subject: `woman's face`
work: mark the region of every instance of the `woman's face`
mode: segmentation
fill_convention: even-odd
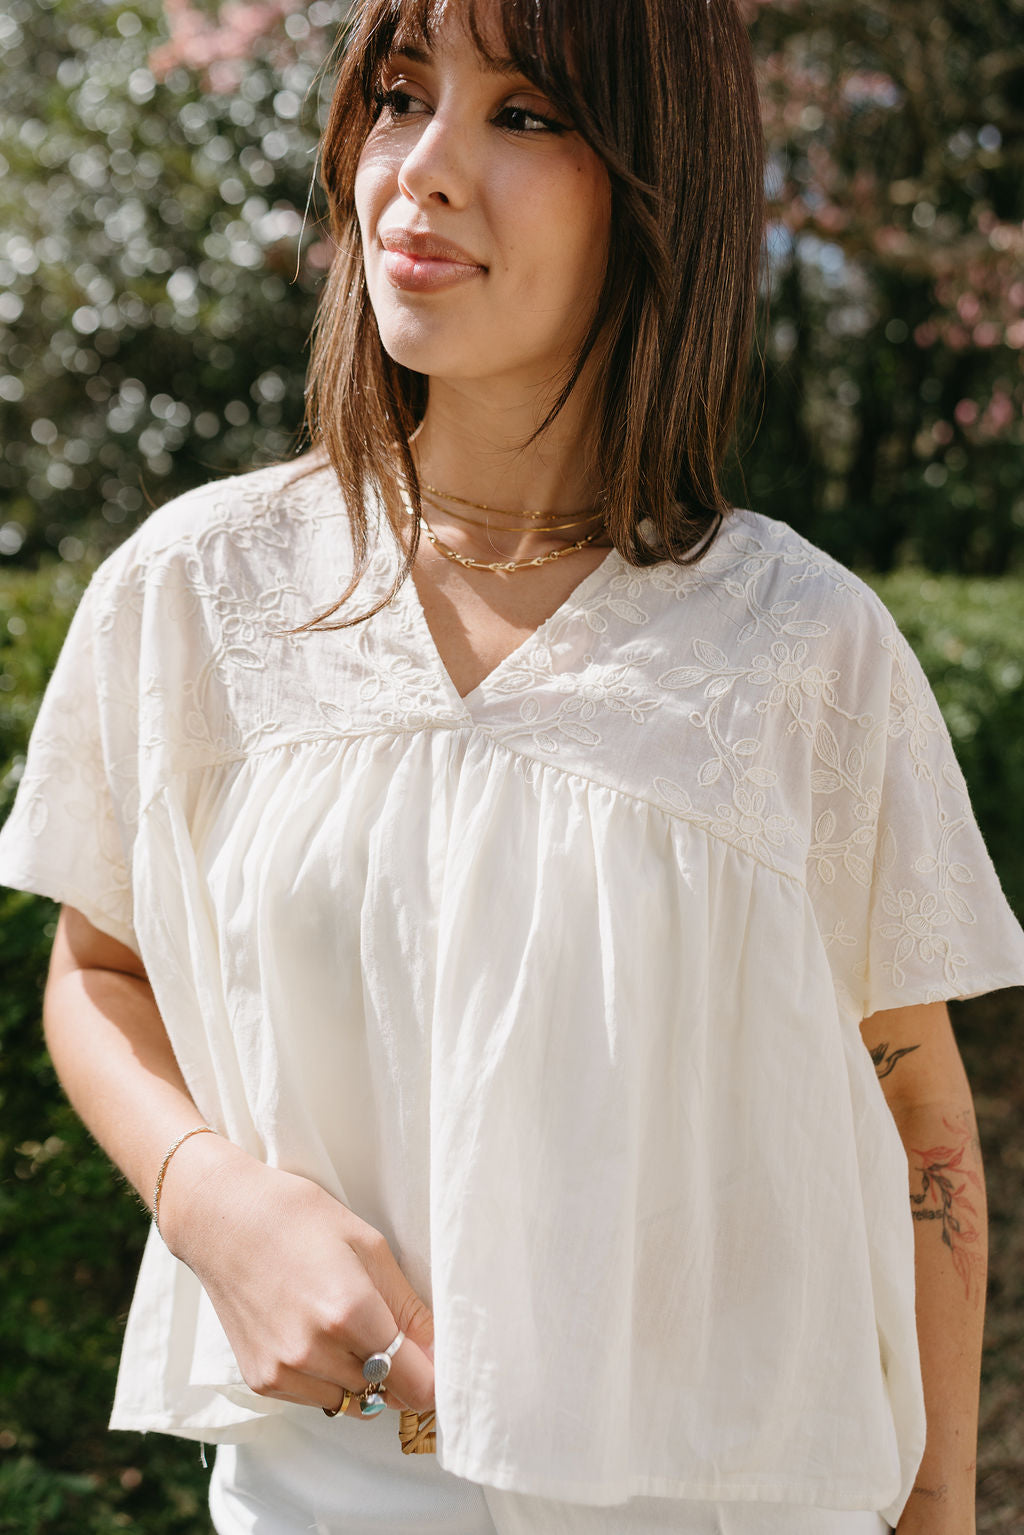
[[[361,153],[355,189],[369,294],[385,349],[402,366],[437,379],[484,380],[504,377],[537,386],[556,378],[573,357],[592,319],[607,263],[611,186],[602,160],[560,119],[551,104],[524,76],[489,66],[473,46],[459,3],[447,4],[428,48],[420,44],[397,49],[385,64],[381,84],[383,106]],[[498,0],[477,8],[477,22],[490,46]]]

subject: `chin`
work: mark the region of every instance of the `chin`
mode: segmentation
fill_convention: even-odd
[[[453,343],[458,344],[455,326],[444,323],[444,318],[418,312],[412,305],[397,304],[389,297],[384,303],[373,305],[382,347],[396,363],[413,371],[425,373],[433,371],[432,365],[438,362]]]
[[[410,371],[428,376],[452,378],[473,378],[494,372],[495,359],[493,351],[488,355],[485,348],[467,349],[464,327],[460,336],[455,329],[424,327],[414,324],[378,326],[382,347],[395,363]]]
[[[493,380],[501,376],[516,378],[540,376],[546,380],[558,373],[565,360],[550,347],[537,346],[536,352],[522,345],[522,336],[511,336],[492,324],[483,327],[483,334],[463,316],[429,310],[426,305],[395,303],[391,301],[375,309],[381,343],[388,356],[401,367],[424,376],[454,381]]]

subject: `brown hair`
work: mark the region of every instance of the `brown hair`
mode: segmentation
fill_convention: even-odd
[[[607,533],[622,556],[634,565],[699,558],[729,510],[718,477],[743,396],[754,326],[764,213],[762,128],[750,41],[734,0],[501,0],[506,54],[603,159],[611,181],[611,244],[605,280],[593,324],[542,430],[563,406],[592,351],[598,364],[595,443]],[[426,407],[427,379],[392,361],[381,343],[365,280],[354,193],[356,165],[376,115],[375,98],[381,68],[395,46],[417,36],[429,43],[437,0],[358,0],[356,21],[345,48],[321,150],[321,171],[337,253],[318,307],[307,390],[306,429],[314,446],[325,449],[350,512],[356,569],[344,596],[309,625],[344,627],[380,611],[407,576],[418,544],[419,520],[405,516],[399,481],[405,479],[418,512],[419,488],[409,441]],[[391,590],[374,608],[342,623],[324,624],[355,591],[369,558],[367,505],[379,501],[405,555]],[[480,54],[491,60],[471,8],[468,23]],[[649,541],[639,527],[645,517],[654,527]]]

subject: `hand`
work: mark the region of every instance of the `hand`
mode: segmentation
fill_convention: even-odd
[[[429,1310],[402,1273],[383,1235],[310,1180],[265,1166],[218,1136],[202,1135],[187,1141],[170,1164],[161,1200],[161,1228],[168,1245],[199,1277],[225,1330],[247,1385],[256,1393],[308,1406],[336,1408],[344,1386],[358,1394],[367,1387],[361,1365],[370,1354],[386,1349],[400,1329],[407,1336],[394,1355],[384,1394],[388,1407],[425,1411],[434,1406],[433,1323]],[[347,1415],[361,1417],[357,1400],[351,1401]]]

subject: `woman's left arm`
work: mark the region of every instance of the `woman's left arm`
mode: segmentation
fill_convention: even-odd
[[[862,1034],[907,1153],[915,1242],[917,1324],[927,1419],[927,1444],[915,1484],[898,1527],[898,1535],[975,1535],[975,1493],[980,1371],[987,1270],[986,1202],[980,1150],[971,1093],[944,1002],[878,1012],[862,1021]]]

